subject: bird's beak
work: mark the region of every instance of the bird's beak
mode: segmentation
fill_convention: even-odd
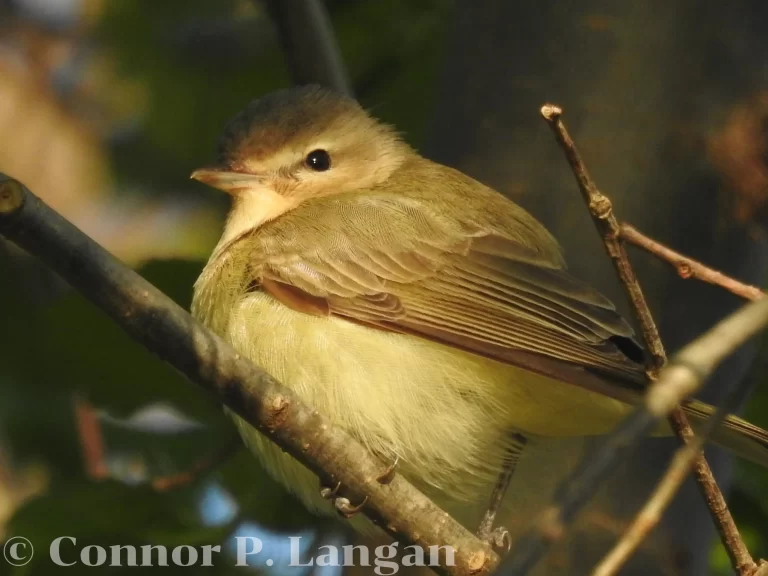
[[[203,183],[232,195],[243,189],[252,188],[261,183],[261,178],[257,175],[239,172],[235,172],[216,167],[209,167],[196,170],[191,174],[190,178],[197,180]]]

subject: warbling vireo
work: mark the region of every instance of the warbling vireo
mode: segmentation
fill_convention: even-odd
[[[610,431],[645,388],[642,351],[634,341],[632,329],[605,297],[567,273],[558,243],[532,216],[502,195],[458,171],[426,160],[406,144],[394,129],[373,119],[354,100],[311,86],[277,92],[252,102],[229,123],[220,141],[217,164],[194,172],[193,178],[231,194],[233,203],[221,240],[195,286],[193,314],[387,462],[399,458],[398,472],[426,490],[444,507],[463,500],[483,504],[507,453],[516,449],[511,431],[529,438],[599,435]],[[330,513],[334,509],[320,495],[316,476],[236,417],[245,441],[270,471],[312,509]],[[768,465],[768,434],[731,416],[714,436],[717,442],[752,460]],[[705,419],[712,408],[696,401],[685,406],[693,421]]]

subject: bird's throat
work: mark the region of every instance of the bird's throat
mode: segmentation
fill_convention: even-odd
[[[284,196],[264,185],[243,190],[233,197],[233,205],[228,217],[223,233],[215,252],[245,232],[258,228],[265,223],[272,220],[296,207],[301,200]]]

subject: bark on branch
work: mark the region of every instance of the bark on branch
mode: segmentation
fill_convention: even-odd
[[[421,546],[451,546],[455,552],[455,566],[442,567],[442,573],[460,576],[487,574],[497,564],[499,556],[398,474],[390,484],[381,484],[375,479],[386,467],[345,431],[334,427],[328,419],[302,403],[296,395],[260,368],[242,357],[223,340],[205,328],[165,295],[114,257],[13,179],[0,174],[0,234],[43,261],[106,313],[129,335],[205,389],[327,482],[341,482],[346,496],[356,503],[366,496],[368,500],[363,512],[393,536]]]

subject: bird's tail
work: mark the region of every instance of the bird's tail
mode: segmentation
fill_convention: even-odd
[[[712,434],[711,440],[718,445],[745,459],[762,466],[768,468],[768,431],[737,417],[729,415],[716,429]],[[710,416],[714,414],[715,409],[710,405],[694,400],[684,405],[684,410],[689,417],[693,428],[700,428]]]

